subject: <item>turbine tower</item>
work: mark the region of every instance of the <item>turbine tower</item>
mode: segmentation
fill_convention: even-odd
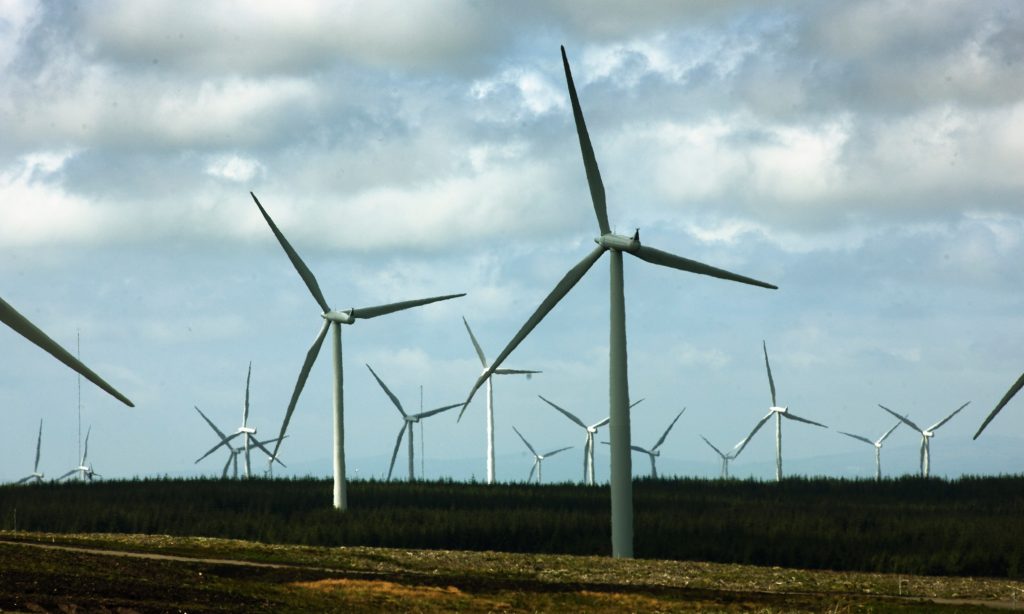
[[[414,470],[414,425],[423,419],[460,406],[461,402],[414,414],[407,414],[397,398],[367,363],[368,369],[403,417],[403,424],[398,434],[386,480],[390,481],[398,453],[404,435],[408,430],[408,459],[409,481],[413,481],[415,477]]]
[[[874,441],[862,436],[842,431],[838,431],[839,433],[871,445],[875,448],[876,472],[875,477],[876,481],[881,481],[880,456],[880,452],[884,441],[902,422],[897,422],[894,426],[885,433],[878,439]]]
[[[930,468],[930,440],[934,435],[934,431],[943,425],[947,422],[968,405],[970,400],[944,418],[926,429],[922,429],[915,424],[906,416],[902,416],[890,409],[884,406],[879,404],[882,409],[891,414],[910,427],[922,435],[920,451],[920,464],[922,477],[929,478]]]
[[[776,400],[776,391],[768,358],[765,342],[763,340],[763,348],[767,373],[770,386],[772,406],[769,409],[769,413],[761,420],[765,420],[775,414],[776,438],[776,477],[777,481],[781,481],[783,476],[782,465],[782,417],[793,420],[810,424],[823,428],[829,428],[824,425],[795,415],[788,411],[788,407],[778,407]]]
[[[605,193],[593,148],[586,127],[565,51],[562,47],[562,60],[586,174],[601,235],[594,241],[599,245],[564,276],[485,372],[478,379],[471,391],[466,404],[489,376],[587,272],[606,251],[610,253],[609,422],[611,445],[611,487],[612,555],[618,558],[633,558],[633,516],[630,423],[623,270],[623,252],[650,263],[680,270],[773,289],[775,286],[675,255],[641,244],[638,231],[631,237],[613,233],[608,221]]]
[[[0,299],[0,322],[4,323],[24,337],[52,355],[57,359],[129,407],[135,407],[132,402],[100,377],[69,352],[58,344],[1,298]]]
[[[658,477],[656,466],[656,459],[660,454],[659,448],[664,442],[667,436],[678,420],[685,411],[685,406],[677,415],[654,445],[649,449],[636,445],[631,445],[631,450],[647,454],[649,456],[651,467],[651,477],[655,479]]]
[[[594,456],[594,438],[599,428],[610,422],[608,416],[600,421],[589,426],[584,423],[575,415],[540,395],[538,395],[540,399],[544,401],[567,417],[576,424],[585,430],[586,434],[586,440],[584,450],[584,455],[583,480],[586,485],[595,485]],[[631,409],[645,399],[640,399],[629,406]]]
[[[271,456],[276,457],[280,445],[310,371],[317,357],[329,329],[332,333],[333,380],[333,471],[334,475],[333,504],[336,509],[343,511],[347,509],[347,485],[345,471],[344,434],[343,371],[342,357],[341,324],[353,324],[360,319],[368,319],[435,302],[463,296],[466,294],[455,294],[400,302],[363,308],[352,308],[341,310],[331,310],[312,273],[286,239],[254,194],[250,192],[255,203],[296,270],[322,311],[323,324],[307,354],[301,369],[282,423],[278,441]]]
[[[88,444],[91,431],[91,425],[88,429],[84,444],[84,450],[79,465],[56,479],[59,482],[77,473],[82,481],[92,481],[94,477],[104,477],[94,472],[91,463],[87,464]]]
[[[972,439],[976,440],[981,433],[1002,409],[1024,386],[1024,374],[1022,374],[1018,380],[1011,387],[992,411],[986,418]]]
[[[572,446],[560,448],[543,454],[538,454],[533,447],[517,429],[513,425],[513,429],[527,447],[534,457],[534,462],[531,468],[527,481],[528,484],[532,479],[535,471],[537,475],[537,483],[542,484],[542,461],[547,458],[561,452],[572,448]]]
[[[495,481],[495,458],[494,435],[493,399],[493,390],[492,385],[493,375],[526,375],[528,379],[534,374],[541,373],[541,371],[504,368],[499,368],[487,377],[486,384],[487,390],[486,427],[487,449],[487,483],[492,485]],[[463,319],[465,327],[483,368],[486,372],[489,366],[482,349],[464,316]]]
[[[41,483],[45,476],[44,474],[39,472],[38,467],[40,459],[41,445],[42,419],[41,419],[38,433],[34,467],[32,474],[19,480],[16,484],[21,484],[29,482]]]
[[[722,467],[721,478],[729,478],[729,462],[737,458],[753,437],[767,421],[772,416],[770,414],[759,420],[753,430],[742,440],[733,446],[732,450],[727,453],[723,453],[706,438],[702,434],[701,437],[722,459]]]

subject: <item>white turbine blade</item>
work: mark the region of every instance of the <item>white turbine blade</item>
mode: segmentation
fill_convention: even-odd
[[[880,404],[879,403],[879,407],[891,414],[918,432],[923,432],[923,430],[905,416],[901,416],[892,410]]]
[[[484,373],[480,375],[471,390],[459,415],[459,421],[476,392],[509,355],[587,272],[604,252],[606,248],[598,246],[567,273],[541,303],[527,321]]]
[[[83,455],[81,460],[81,464],[84,465],[87,458],[88,452],[88,445],[91,432],[91,425],[87,430],[87,435],[84,441]]]
[[[673,254],[645,245],[640,245],[636,250],[627,252],[650,263],[688,272],[705,275],[769,289],[779,289],[775,285],[737,274]]]
[[[227,477],[228,470],[235,456],[233,452],[228,454],[229,455],[223,469],[222,475],[222,479],[226,479]]]
[[[630,448],[634,451],[645,453],[653,456],[653,452],[652,451],[637,445],[631,445]]]
[[[664,442],[667,436],[678,420],[685,411],[687,409],[684,407],[677,415],[673,420],[668,427],[655,444],[651,449],[651,451],[657,450]]]
[[[943,419],[933,425],[926,430],[933,431],[942,426],[951,419],[968,405],[970,404],[970,400],[966,403],[965,403],[949,415]]]
[[[766,343],[763,339],[763,349],[767,373],[770,385],[772,406],[773,407],[777,407],[776,396],[776,391],[768,357],[766,347]]]
[[[33,472],[38,474],[38,465],[40,460],[41,444],[41,440],[42,426],[43,422],[41,418],[37,440],[37,446],[36,450],[34,468]]]
[[[16,332],[42,349],[129,407],[135,407],[129,399],[114,388],[74,356],[58,344],[1,298],[0,299],[0,320]]]
[[[1003,408],[1024,386],[1024,374],[1022,374],[1018,380],[1011,387],[992,411],[986,418],[972,439],[977,439],[977,438],[992,420]]]
[[[564,46],[561,50],[565,74],[572,106],[574,119],[578,135],[587,178],[595,212],[601,234],[607,234],[611,232],[608,220],[605,191],[594,152],[585,123],[581,107],[572,77],[570,68]]]
[[[765,416],[759,420],[748,436],[736,444],[733,448],[733,458],[737,457],[751,440],[754,436],[772,416],[774,412],[770,412]]]
[[[207,423],[215,432],[221,439],[222,441],[227,438],[227,435],[220,430],[197,406],[193,406],[196,410]]]
[[[368,319],[436,302],[465,296],[465,293],[454,294],[406,301],[370,307],[352,309],[349,312],[352,318],[364,319]]]
[[[866,443],[873,446],[876,444],[868,439],[859,435],[841,431],[836,431],[839,433]]]
[[[567,446],[569,447],[565,447],[549,452],[545,453],[543,456],[544,458],[548,458],[556,454],[561,452],[572,448],[574,446]]]
[[[15,485],[19,485],[24,483],[36,476],[32,475],[31,475],[21,479],[14,483]]]
[[[421,419],[435,415],[462,405],[461,401],[460,403],[452,404],[416,414],[413,417]]]
[[[277,456],[273,456],[265,450],[264,451],[270,458],[271,462],[276,462],[284,467],[286,466]],[[276,437],[276,438],[269,439],[261,442],[264,446],[275,443],[283,438]],[[255,436],[252,440],[256,441]],[[284,438],[288,438],[287,434]]]
[[[536,471],[537,467],[539,461],[535,458],[535,460],[532,466],[528,476],[527,483],[531,481],[535,471]]]
[[[823,428],[828,428],[826,425],[807,419],[797,416],[788,411],[781,414],[783,417],[817,426]]]
[[[408,422],[404,422],[399,432],[393,452],[387,477],[387,480],[390,481],[399,450],[402,442],[405,431],[409,424]]]
[[[724,459],[727,456],[707,439],[702,434],[701,437],[707,445],[711,447],[718,455]]]
[[[366,364],[367,367],[380,386],[396,407],[404,417],[408,416],[407,415],[398,399],[377,375],[370,366]]]
[[[294,389],[285,414],[279,434],[279,439],[274,449],[275,457],[286,432],[287,428],[311,369],[317,357],[328,331],[330,325],[329,321],[325,320],[318,334],[308,352],[297,379],[296,385]]]
[[[227,445],[229,449],[232,449],[229,443],[230,441],[241,434],[240,431],[239,433],[235,433],[223,439],[217,444],[203,455],[195,461],[196,464],[211,454],[222,446]]]
[[[539,398],[544,401],[558,411],[564,415],[572,421],[581,427],[586,429],[587,427],[580,419],[570,412],[547,399],[541,395],[538,395]]]
[[[462,317],[466,329],[483,368],[487,368],[487,362],[483,351],[472,331],[465,317]]]
[[[250,193],[252,197],[269,226],[295,268],[318,304],[324,313],[331,310],[314,276],[278,228],[260,202],[251,191]]]
[[[77,468],[68,472],[57,478],[56,479],[55,481],[60,481],[65,479],[75,474],[78,470]]]
[[[263,442],[261,442],[254,437],[250,436],[250,439],[255,446],[261,450],[270,457],[272,461],[278,462],[283,467],[287,466],[282,462],[275,456],[272,455],[270,451],[266,448]]]
[[[877,440],[876,444],[880,444],[894,432],[902,422],[898,422],[881,437]]]
[[[629,407],[631,409],[641,403],[646,399],[642,398],[630,404]]]
[[[597,429],[609,423],[610,421],[610,416],[609,416],[596,423],[590,426],[592,427],[589,428]]]
[[[245,392],[243,412],[243,427],[247,426],[247,422],[249,411],[249,407],[251,371],[251,360],[248,367],[247,375]]]
[[[527,370],[507,368],[499,368],[494,370],[494,374],[505,375],[530,375],[542,373],[542,371],[536,370]]]
[[[518,430],[513,425],[513,429],[530,451],[535,457],[539,456],[535,450],[532,446]]]

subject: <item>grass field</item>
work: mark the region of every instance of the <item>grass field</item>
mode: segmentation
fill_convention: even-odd
[[[1013,609],[1024,596],[1024,583],[1004,580],[797,570],[769,567],[649,560],[613,560],[602,557],[348,547],[334,548],[272,545],[234,540],[135,535],[55,534],[2,531],[0,535],[0,611],[187,611],[248,612],[393,610],[402,611],[587,611],[920,612]]]

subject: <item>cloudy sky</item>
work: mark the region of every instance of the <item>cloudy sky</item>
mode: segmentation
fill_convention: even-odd
[[[247,194],[254,191],[316,275],[329,302],[340,309],[463,291],[468,297],[344,328],[349,468],[371,476],[385,468],[401,420],[363,365],[369,362],[409,408],[429,407],[461,401],[480,369],[459,317],[466,316],[488,354],[495,356],[564,272],[587,253],[597,233],[558,51],[566,46],[607,191],[611,225],[622,234],[640,228],[643,243],[780,285],[774,292],[626,260],[631,397],[648,399],[633,413],[634,442],[650,446],[680,408],[689,408],[664,446],[665,457],[717,467],[698,434],[726,447],[743,437],[771,404],[760,345],[766,339],[782,405],[832,427],[876,438],[893,423],[879,402],[930,425],[966,401],[973,403],[939,432],[932,446],[935,471],[956,476],[951,457],[981,457],[983,472],[1019,471],[1024,457],[987,461],[986,450],[1023,444],[1024,399],[1012,404],[976,443],[969,437],[1024,366],[1024,7],[1015,2],[691,2],[650,2],[625,9],[619,2],[394,2],[354,3],[144,2],[47,3],[0,1],[0,295],[70,349],[80,330],[82,358],[138,404],[128,410],[86,382],[82,389],[83,428],[93,425],[89,457],[107,477],[221,470],[223,455],[192,464],[216,440],[192,407],[197,404],[227,431],[239,423],[247,363],[253,361],[252,421],[262,434],[276,433],[306,350],[320,327],[320,312]],[[607,263],[603,259],[506,363],[545,371],[531,380],[506,377],[495,383],[500,480],[518,478],[530,468],[512,424],[542,449],[582,444],[582,432],[535,397],[541,393],[593,423],[607,414]],[[44,419],[42,471],[55,476],[77,463],[77,377],[6,328],[0,331],[0,482],[29,474],[39,417]],[[281,456],[296,473],[330,471],[330,356],[325,350],[301,398]],[[460,423],[448,413],[426,423],[427,469],[483,477],[483,400],[479,396]],[[853,473],[871,473],[871,451],[854,440],[794,423],[785,427],[786,458],[798,463],[837,454],[863,454]],[[735,465],[737,473],[769,477],[774,443],[766,431]],[[916,437],[902,428],[891,439],[907,472],[916,465]]]

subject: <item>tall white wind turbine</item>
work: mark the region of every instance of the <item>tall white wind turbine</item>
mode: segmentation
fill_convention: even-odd
[[[414,448],[414,425],[426,418],[460,406],[461,402],[414,414],[407,414],[398,399],[367,363],[367,367],[377,382],[401,414],[403,419],[403,424],[398,434],[390,464],[387,478],[390,482],[398,452],[404,435],[408,431],[408,461],[409,481],[413,481],[415,477]]]
[[[767,421],[771,417],[771,413],[758,421],[753,430],[742,440],[733,446],[729,453],[724,453],[718,448],[711,443],[708,439],[701,435],[706,444],[712,448],[722,459],[722,465],[721,478],[729,478],[729,462],[736,459],[754,436]]]
[[[560,448],[543,454],[539,454],[520,432],[513,425],[513,429],[529,450],[534,457],[534,462],[531,468],[527,481],[528,484],[532,479],[536,471],[538,484],[542,483],[542,461],[547,458],[561,452],[572,448],[572,446]]]
[[[341,324],[353,324],[360,319],[368,319],[435,302],[464,296],[464,293],[413,300],[363,308],[352,308],[341,310],[331,309],[312,273],[286,239],[253,193],[250,193],[258,208],[293,265],[322,311],[323,324],[307,354],[283,420],[278,441],[271,456],[276,457],[280,445],[310,371],[317,357],[329,329],[332,333],[333,380],[333,470],[334,474],[333,503],[335,508],[343,511],[347,509],[347,485],[345,472],[344,433],[343,371],[341,333]]]
[[[772,406],[769,409],[769,413],[765,416],[764,420],[770,417],[774,414],[775,418],[776,434],[776,477],[777,481],[781,481],[783,475],[782,464],[782,417],[789,419],[814,425],[823,428],[829,428],[820,423],[797,416],[790,412],[787,407],[778,407],[776,399],[776,391],[768,358],[766,344],[763,340],[763,348],[767,373],[770,386]]]
[[[651,467],[651,477],[656,479],[658,476],[656,466],[656,458],[660,456],[660,450],[658,449],[664,442],[677,421],[685,411],[685,406],[677,415],[654,445],[649,449],[636,445],[631,445],[632,450],[646,454],[649,456]]]
[[[495,456],[494,435],[493,390],[492,384],[493,375],[525,375],[529,378],[542,371],[505,368],[494,369],[492,374],[487,377],[486,384],[487,401],[486,416],[487,462],[487,483],[492,485],[495,481]],[[488,369],[489,365],[482,349],[464,316],[463,322],[484,370]]]
[[[607,424],[611,418],[607,417],[589,426],[584,423],[576,416],[567,410],[559,406],[542,396],[538,395],[540,399],[544,401],[567,417],[573,422],[585,430],[586,434],[586,438],[584,450],[584,455],[583,480],[586,485],[595,485],[594,457],[594,438],[599,428]],[[630,410],[645,399],[641,399],[629,405]]]
[[[680,270],[773,289],[775,286],[672,254],[641,244],[638,231],[631,237],[613,233],[608,221],[605,193],[593,148],[586,127],[565,51],[563,46],[562,59],[587,178],[601,235],[594,240],[599,245],[564,276],[485,372],[480,376],[470,392],[467,405],[476,391],[507,357],[587,272],[605,252],[610,252],[610,306],[609,385],[611,457],[611,488],[612,552],[614,557],[629,558],[633,557],[633,515],[628,378],[623,277],[623,252],[650,263]]]
[[[31,482],[41,483],[45,476],[44,474],[39,472],[38,465],[39,465],[41,448],[42,419],[41,418],[37,439],[37,443],[33,473],[19,480],[16,484],[21,484],[33,481]]]
[[[53,340],[0,297],[0,322],[4,323],[24,337],[41,348],[72,369],[129,407],[134,407],[133,403],[85,365],[78,359]]]
[[[1003,408],[1024,386],[1024,373],[1020,377],[1011,387],[996,406],[985,419],[972,439],[977,439],[978,437],[987,426]]]
[[[78,473],[79,477],[82,481],[91,481],[96,477],[103,478],[100,474],[94,472],[91,462],[87,464],[88,446],[89,439],[91,432],[91,426],[87,429],[87,434],[85,439],[83,453],[79,465],[56,479],[56,481],[61,481]]]
[[[890,409],[880,404],[879,407],[891,414],[910,427],[921,434],[922,437],[920,449],[920,461],[921,475],[926,478],[930,475],[930,440],[934,435],[934,431],[943,425],[947,422],[968,405],[971,401],[968,401],[944,418],[926,429],[922,429],[915,424],[906,416],[902,416]]]
[[[880,456],[880,452],[884,441],[902,422],[898,422],[878,439],[874,441],[862,436],[842,431],[837,432],[873,446],[875,450],[876,469],[875,480],[881,481]]]

